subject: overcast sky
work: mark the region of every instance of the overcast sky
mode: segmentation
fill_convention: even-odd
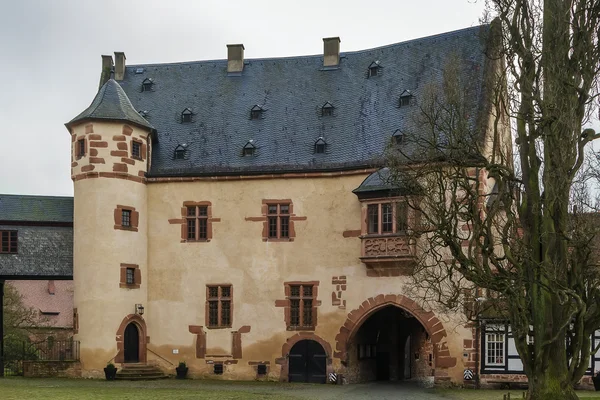
[[[195,1],[159,0],[106,0],[98,1],[76,0],[19,0],[10,2],[4,0],[0,6],[0,75],[2,79],[0,86],[0,193],[59,195],[72,195],[73,189],[70,177],[70,137],[64,124],[88,106],[96,93],[101,69],[101,55],[121,51],[126,52],[127,64],[158,63],[226,58],[226,43],[241,43],[245,44],[245,58],[322,54],[322,37],[341,36],[341,52],[364,49],[478,25],[484,8],[482,0],[305,0],[301,1],[283,0],[199,0]]]

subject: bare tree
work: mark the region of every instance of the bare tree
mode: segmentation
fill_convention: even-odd
[[[421,90],[415,115],[415,132],[407,132],[401,146],[391,146],[387,159],[394,179],[412,183],[415,192],[409,203],[420,215],[418,226],[411,227],[421,251],[414,276],[414,285],[424,300],[434,301],[456,311],[474,297],[493,294],[494,300],[486,303],[510,323],[517,349],[529,380],[528,399],[577,399],[573,386],[585,375],[592,352],[591,334],[600,327],[600,272],[598,268],[598,220],[584,189],[588,182],[584,172],[590,143],[600,135],[584,127],[597,107],[599,66],[600,2],[596,0],[490,0],[489,12],[496,17],[488,30],[487,63],[483,106],[474,103],[474,84],[467,61],[457,56],[447,60],[442,81]],[[481,111],[477,118],[472,113],[478,106]]]

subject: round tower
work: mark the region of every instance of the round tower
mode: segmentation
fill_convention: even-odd
[[[147,196],[145,173],[148,168],[153,127],[138,114],[119,84],[110,78],[100,89],[90,106],[66,125],[72,137],[72,153],[71,176],[74,183],[74,237],[73,258],[75,340],[80,340],[80,353],[84,376],[98,375],[108,363],[146,362],[146,323],[143,316],[143,308],[147,303]]]

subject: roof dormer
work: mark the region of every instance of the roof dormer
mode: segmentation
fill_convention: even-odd
[[[314,144],[314,153],[317,154],[323,154],[326,152],[327,144],[324,138],[322,137],[318,137]]]
[[[191,109],[186,107],[181,113],[181,122],[183,123],[187,123],[192,122],[192,118],[194,114]]]
[[[153,89],[154,81],[150,78],[145,78],[142,82],[142,92],[146,92],[154,90]]]
[[[242,156],[246,157],[249,156],[255,156],[256,151],[257,147],[253,139],[250,139],[243,147],[242,152]]]
[[[411,106],[414,100],[414,97],[411,91],[407,90],[404,90],[401,94],[399,98],[399,103],[398,105],[400,108],[405,107]]]
[[[381,75],[382,71],[382,67],[379,60],[375,60],[369,65],[368,70],[368,78],[369,78]]]
[[[250,111],[250,118],[251,120],[255,120],[262,119],[263,113],[265,111],[263,107],[257,104],[253,106]]]
[[[179,144],[174,150],[174,154],[173,158],[177,160],[178,159],[186,159],[187,153],[187,147],[188,145],[184,143],[185,144]]]
[[[333,112],[335,108],[328,100],[326,103],[322,105],[321,110],[321,116],[325,117],[326,116],[333,116]]]

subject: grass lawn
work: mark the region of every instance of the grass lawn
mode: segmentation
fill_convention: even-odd
[[[246,385],[242,386],[232,385],[220,385],[221,389],[209,383],[210,388],[205,388],[204,382],[187,380],[183,381],[169,380],[136,382],[126,381],[119,381],[109,382],[101,380],[67,379],[48,379],[0,378],[0,399],[7,400],[40,399],[49,400],[53,399],[70,400],[101,400],[105,399],[134,400],[140,399],[149,400],[169,399],[180,400],[195,399],[246,400],[286,400],[297,399],[270,390],[269,385]]]
[[[511,400],[522,400],[522,395],[525,390],[484,390],[462,389],[437,389],[436,393],[446,398],[454,400],[503,400],[504,395],[510,392],[511,396]],[[600,400],[600,393],[591,391],[576,391],[579,398],[583,400]]]

